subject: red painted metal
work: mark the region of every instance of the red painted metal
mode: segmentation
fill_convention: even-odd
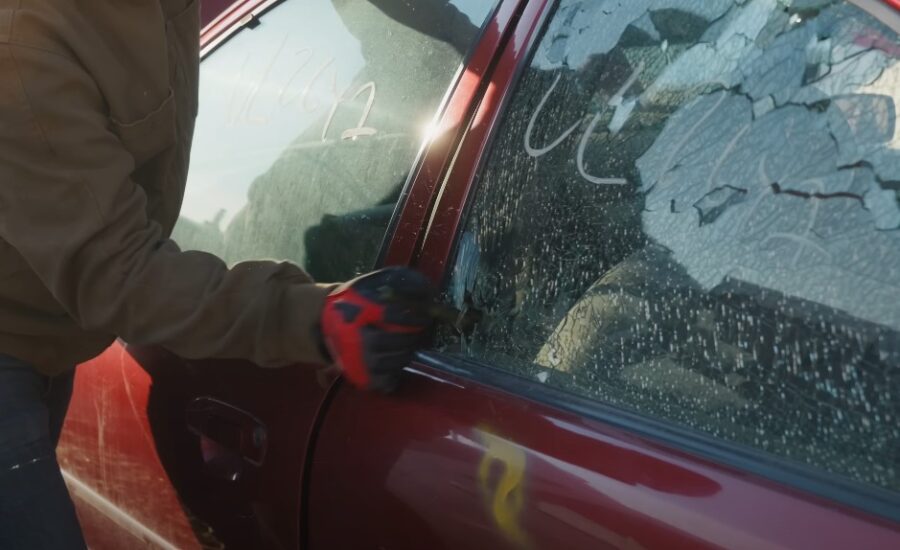
[[[298,366],[290,369],[262,370],[248,363],[229,361],[185,362],[161,350],[124,348],[118,341],[100,356],[78,367],[75,389],[58,451],[87,542],[93,548],[126,548],[134,545],[164,548],[219,547],[224,539],[232,547],[296,548],[299,544],[301,479],[306,463],[309,436],[331,380],[321,376],[314,366]],[[210,395],[254,413],[267,427],[268,450],[263,468],[247,466],[240,483],[229,483],[209,476],[202,461],[200,441],[187,430],[185,411],[191,398]],[[258,14],[272,4],[271,0],[236,0],[201,32],[201,46],[208,52],[245,21],[250,14]]]
[[[201,4],[201,25],[204,27],[217,18],[220,14],[237,1],[238,0],[200,0]]]
[[[667,447],[619,429],[558,410],[417,364],[397,396],[364,395],[345,385],[338,389],[317,440],[310,484],[310,548],[604,548],[900,548],[900,526],[881,519]],[[415,265],[437,281],[445,272],[477,171],[519,68],[550,4],[548,0],[530,1],[489,79],[487,90],[461,144],[455,165],[440,192]],[[406,241],[400,261],[415,255],[415,247]],[[347,518],[353,518],[353,529],[347,529]],[[422,184],[423,194],[435,184]]]
[[[301,510],[301,480],[306,463],[309,438],[331,379],[323,379],[316,367],[303,365],[282,369],[262,369],[240,361],[183,361],[159,349],[123,348],[117,343],[96,359],[78,367],[75,390],[58,452],[77,507],[88,544],[94,548],[121,548],[134,538],[162,548],[190,548],[227,543],[229,547],[298,547]],[[204,462],[200,439],[187,429],[186,409],[196,397],[211,397],[248,413],[265,427],[266,453],[261,467],[246,461],[239,480],[217,478]]]
[[[495,15],[486,26],[482,38],[472,52],[434,130],[432,139],[426,146],[423,160],[414,178],[385,257],[385,265],[408,265],[415,255],[433,202],[435,192],[446,173],[450,168],[455,147],[473,109],[490,66],[503,42],[505,36],[511,29],[511,22],[526,0],[504,0],[499,5]]]
[[[558,548],[573,549],[619,548],[764,549],[768,548],[877,549],[900,548],[900,529],[833,504],[806,497],[773,484],[648,441],[601,423],[570,414],[416,364],[398,394],[388,398],[359,392],[345,385],[337,394],[318,439],[310,489],[310,548],[390,548],[394,550],[428,548]]]
[[[516,73],[548,10],[549,0],[531,0],[525,7],[518,25],[491,75],[485,94],[461,144],[458,157],[465,160],[455,166],[437,200],[424,242],[421,254],[416,264],[421,271],[434,280],[439,281],[444,274],[447,260],[450,256],[476,173],[486,153],[488,142],[499,121],[501,110],[514,83]]]
[[[124,548],[136,541],[155,542],[158,547],[200,548],[168,476],[160,461],[146,413],[151,379],[118,343],[95,359],[78,367],[73,397],[67,416],[58,451],[59,461],[73,496],[88,545],[94,548]],[[87,485],[90,491],[78,490],[80,485]]]
[[[231,547],[298,547],[300,538],[301,480],[307,459],[307,443],[330,381],[322,379],[312,367],[261,371],[246,363],[222,361],[185,362],[159,350],[124,349],[118,342],[97,359],[79,367],[77,383],[60,450],[88,542],[94,548],[121,548],[137,543],[166,547],[188,548],[228,541]],[[267,429],[268,446],[265,462],[261,468],[248,467],[236,484],[210,477],[202,461],[204,450],[196,435],[188,432],[184,412],[192,398],[210,397],[237,407],[260,419]],[[445,136],[461,127],[477,93],[478,79],[499,47],[499,35],[488,36],[469,64],[456,98],[450,102],[442,121]],[[271,0],[240,0],[233,3],[204,28],[200,41],[205,53],[212,50],[252,15],[257,15],[275,3]],[[508,27],[513,13],[508,0],[495,22],[494,31]]]
[[[301,499],[303,471],[309,466],[309,541],[312,548],[388,547],[547,548],[734,547],[899,548],[898,527],[656,444],[620,430],[417,365],[399,394],[388,398],[338,386],[327,415],[322,412],[327,385],[313,368],[257,370],[245,363],[220,361],[183,362],[159,350],[125,350],[117,343],[100,357],[78,368],[75,392],[58,454],[71,482],[90,483],[91,492],[72,489],[89,545],[95,548],[122,548],[138,544],[189,548],[215,544],[219,535],[209,521],[233,530],[254,529],[248,536],[271,547],[297,548],[303,539],[298,520],[306,514]],[[416,264],[437,281],[444,273],[478,166],[520,65],[550,1],[505,0],[471,57],[439,121],[437,136],[428,146],[387,255],[387,264]],[[187,432],[182,412],[188,400],[198,396],[214,397],[247,411],[266,425],[269,443],[263,469],[248,468],[238,484],[226,484],[205,474],[196,438]],[[273,0],[237,0],[205,27],[200,41],[208,53],[238,25],[269,7]],[[317,417],[323,418],[313,462],[308,463],[308,443]],[[484,88],[486,93],[477,110],[473,108]],[[887,4],[900,9],[900,0],[885,0]]]
[[[309,451],[308,445],[316,418],[320,413],[327,390],[333,381],[314,365],[300,365],[279,369],[263,369],[242,361],[208,361],[189,362],[185,369],[190,376],[172,372],[180,378],[167,382],[168,387],[179,383],[189,385],[191,397],[203,396],[215,399],[247,413],[260,421],[266,430],[267,445],[264,461],[259,467],[245,463],[242,477],[236,485],[220,479],[211,479],[202,464],[196,460],[200,450],[196,438],[191,438],[175,450],[181,475],[177,485],[180,495],[190,495],[188,506],[194,505],[205,512],[201,515],[215,529],[231,531],[222,537],[232,547],[298,548],[300,544],[300,518],[304,512],[301,499],[302,480]],[[164,368],[179,368],[174,365],[160,365]]]

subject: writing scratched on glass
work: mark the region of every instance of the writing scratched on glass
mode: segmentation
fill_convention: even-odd
[[[626,95],[635,83],[644,69],[644,63],[641,62],[616,92],[593,117],[581,137],[576,155],[576,166],[579,173],[585,180],[598,185],[623,185],[628,183],[626,179],[619,177],[598,177],[588,173],[584,160],[585,152],[590,139],[603,116],[608,112],[609,107],[615,108],[617,113],[629,113],[636,103],[636,99],[626,100]],[[548,153],[557,147],[581,125],[582,121],[577,121],[547,146],[538,149],[532,145],[532,136],[537,120],[545,105],[557,86],[561,77],[561,73],[555,79],[549,90],[545,93],[529,120],[524,138],[524,146],[527,153],[534,158],[538,158]],[[616,133],[618,129],[612,122],[610,126],[611,133]],[[614,116],[614,121],[620,117]]]
[[[365,82],[354,89],[351,85],[341,88],[338,82],[337,58],[306,47],[294,51],[290,60],[291,70],[287,72],[276,72],[276,64],[280,67],[286,56],[287,36],[263,66],[261,74],[257,77],[248,75],[247,70],[252,60],[248,54],[236,74],[227,114],[228,125],[268,125],[273,117],[284,117],[287,109],[297,109],[300,113],[312,114],[328,108],[320,136],[323,142],[328,141],[335,117],[341,109],[353,103],[361,96],[365,96],[365,104],[356,125],[342,130],[339,135],[341,140],[349,140],[376,135],[377,129],[367,125],[376,99],[377,85],[372,81]],[[277,89],[276,102],[259,102],[260,92],[265,91],[270,93]],[[267,106],[271,111],[265,115],[257,113],[259,103]],[[317,95],[324,95],[328,101],[324,102],[316,100]]]
[[[760,132],[756,124],[767,124],[765,120],[735,122],[731,139],[718,136],[725,144],[720,152],[704,161],[701,167],[688,169],[692,163],[689,145],[698,141],[713,143],[712,130],[723,125],[722,120],[734,116],[726,113],[726,100],[734,105],[744,100],[722,92],[705,98],[710,107],[692,113],[688,118],[696,121],[676,124],[688,129],[670,133],[679,137],[664,158],[658,176],[648,175],[646,171],[654,167],[652,162],[637,161],[647,179],[642,187],[648,192],[647,211],[667,210],[674,214],[690,211],[698,212],[701,227],[714,222],[728,210],[740,203],[740,213],[718,227],[719,236],[756,244],[755,249],[763,251],[780,242],[797,246],[790,264],[797,269],[805,252],[811,252],[830,264],[834,255],[822,244],[816,228],[824,226],[840,211],[847,215],[853,207],[865,208],[863,197],[854,179],[863,171],[846,167],[827,176],[815,172],[820,166],[773,160],[780,152],[791,149],[791,138],[781,144],[770,131]],[[770,115],[779,121],[769,127],[783,136],[806,135],[808,123],[797,129],[798,123],[812,119],[800,118],[796,111]],[[751,148],[756,151],[756,157],[749,166],[740,159]],[[789,220],[785,220],[782,202],[792,201]],[[831,142],[824,140],[815,150],[830,151]],[[847,201],[826,211],[825,201]],[[753,135],[768,135],[773,138],[767,142],[754,139]],[[711,166],[707,176],[702,166]],[[797,158],[814,154],[801,155],[798,151]]]

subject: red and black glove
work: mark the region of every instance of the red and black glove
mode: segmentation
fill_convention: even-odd
[[[428,311],[434,300],[435,292],[430,282],[420,273],[401,267],[391,267],[365,275],[341,285],[326,298],[320,321],[323,341],[327,350],[348,381],[358,388],[391,391],[397,384],[401,370],[409,364],[416,349],[420,345],[423,333],[432,326],[432,319]]]

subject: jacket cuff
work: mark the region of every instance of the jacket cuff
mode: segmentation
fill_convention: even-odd
[[[322,341],[320,326],[320,319],[326,297],[339,285],[335,284],[308,284],[291,285],[286,291],[284,331],[282,337],[284,338],[286,351],[285,356],[295,363],[330,364],[331,360]]]

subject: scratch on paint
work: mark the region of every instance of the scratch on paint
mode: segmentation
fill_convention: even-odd
[[[96,455],[98,459],[98,465],[100,469],[100,477],[104,487],[110,487],[110,482],[108,472],[106,456],[106,431],[107,395],[108,389],[102,386],[97,393],[96,397],[93,402],[95,413],[95,422],[97,429]]]
[[[163,550],[177,550],[178,547],[127,513],[121,508],[67,471],[62,468],[61,473],[74,499],[90,505],[121,528],[130,533],[144,543],[145,547],[156,548]]]
[[[531,544],[519,521],[524,505],[524,496],[523,481],[526,464],[526,456],[521,448],[510,442],[486,431],[481,431],[479,435],[485,448],[485,453],[478,469],[479,484],[487,500],[486,504],[496,524],[509,540],[523,548],[530,548]],[[491,467],[494,462],[499,462],[503,468],[499,480],[492,486],[491,479]]]
[[[119,370],[122,378],[122,382],[134,419],[138,423],[144,439],[151,449],[155,449],[154,439],[149,431],[148,423],[143,421],[144,416],[138,409],[132,389],[132,383],[127,374],[128,356],[125,347],[121,346],[119,350]]]

